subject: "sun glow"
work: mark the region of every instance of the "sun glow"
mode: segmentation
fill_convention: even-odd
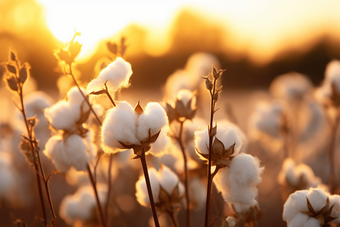
[[[84,45],[78,60],[83,61],[87,60],[97,48],[99,41],[107,39],[114,36],[125,27],[131,24],[141,25],[147,31],[145,39],[142,44],[144,50],[150,55],[159,56],[167,52],[171,44],[169,33],[172,22],[181,8],[197,8],[206,18],[213,17],[217,18],[222,27],[228,32],[225,44],[229,52],[237,54],[243,53],[256,63],[264,64],[270,61],[278,54],[288,49],[296,49],[303,51],[308,48],[323,35],[331,34],[335,37],[340,37],[340,32],[333,28],[340,26],[340,15],[337,11],[340,6],[340,2],[333,0],[320,1],[316,0],[289,0],[281,1],[259,0],[222,1],[218,0],[205,1],[201,0],[175,0],[171,1],[151,0],[147,1],[117,0],[39,0],[46,10],[46,19],[49,27],[57,39],[63,42],[69,41],[76,30],[82,33],[79,41]]]

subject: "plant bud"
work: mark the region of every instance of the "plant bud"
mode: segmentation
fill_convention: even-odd
[[[213,99],[215,102],[218,101],[219,97],[219,92],[217,92],[213,95]]]
[[[208,78],[206,78],[205,81],[206,88],[210,91],[212,90],[213,86],[213,85],[212,81]]]
[[[11,90],[16,91],[18,91],[18,85],[16,80],[14,76],[9,77],[7,79],[7,83]]]
[[[28,64],[24,64],[20,70],[19,77],[19,82],[24,83],[26,80],[28,76],[28,74],[30,67]]]
[[[106,42],[107,47],[109,51],[115,55],[117,55],[117,52],[118,48],[116,43],[108,42]]]
[[[12,61],[16,61],[16,57],[15,53],[11,51],[10,54],[10,58]]]
[[[217,80],[220,76],[220,75],[217,71],[215,67],[213,66],[212,68],[211,75]]]
[[[32,127],[30,128],[34,128],[36,126],[38,119],[37,121],[36,116],[32,117],[27,119],[28,124]]]
[[[16,74],[17,70],[16,72],[16,67],[12,65],[8,64],[6,64],[6,68],[8,72],[15,74]]]
[[[34,164],[34,157],[32,155],[29,142],[25,140],[24,140],[20,142],[19,147],[20,152],[25,156],[27,162],[31,164]]]

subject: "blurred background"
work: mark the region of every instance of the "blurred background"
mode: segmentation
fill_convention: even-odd
[[[58,74],[55,70],[58,63],[52,52],[73,38],[74,29],[82,33],[79,40],[83,45],[83,49],[78,59],[77,69],[81,72],[82,80],[87,81],[94,76],[94,66],[99,59],[108,54],[104,41],[118,41],[121,36],[126,36],[128,47],[125,57],[133,66],[134,75],[132,82],[133,88],[145,88],[156,87],[164,83],[166,77],[177,69],[183,67],[188,57],[193,53],[200,51],[211,53],[218,57],[222,68],[227,68],[227,78],[224,82],[228,89],[240,89],[256,87],[266,87],[276,75],[292,71],[307,74],[316,85],[322,80],[326,63],[335,58],[340,58],[340,13],[340,2],[335,0],[320,1],[316,0],[289,0],[271,1],[267,0],[185,1],[108,1],[104,0],[90,1],[70,0],[66,1],[46,0],[0,0],[0,61],[7,61],[9,49],[17,51],[21,60],[29,62],[32,67],[32,76],[38,81],[38,89],[45,90],[55,88]]]
[[[27,62],[31,65],[31,75],[36,81],[37,89],[47,92],[55,98],[58,92],[57,82],[61,74],[54,52],[59,48],[63,48],[73,37],[75,30],[82,35],[76,39],[84,45],[76,61],[78,79],[85,84],[98,75],[95,71],[98,61],[110,55],[106,46],[107,41],[119,42],[121,37],[125,37],[128,46],[125,58],[132,66],[133,74],[131,82],[132,87],[125,91],[131,95],[125,98],[132,103],[144,98],[161,100],[161,97],[149,95],[154,92],[158,95],[168,76],[185,66],[189,56],[200,51],[215,55],[219,59],[221,69],[226,69],[223,80],[223,93],[234,110],[240,127],[245,131],[252,103],[256,98],[249,98],[256,89],[266,90],[274,78],[281,74],[294,71],[307,75],[316,87],[323,81],[326,64],[333,59],[340,59],[340,1],[336,0],[222,0],[199,1],[181,0],[164,1],[156,0],[145,1],[71,0],[0,0],[0,62],[8,61],[9,51],[14,50],[22,63]],[[265,213],[259,226],[286,226],[282,219],[282,203],[279,193],[279,186],[276,180],[282,160],[273,156],[262,161],[270,171],[266,172],[259,190],[259,202]],[[122,171],[116,183],[118,193],[128,191],[130,195],[130,203],[121,198],[121,204],[134,204],[134,183],[138,178],[138,174],[133,175]],[[65,183],[64,175],[58,173],[51,182],[51,190],[57,211],[61,200],[67,193],[76,189]],[[33,223],[33,216],[27,213],[27,209],[19,209],[11,213],[15,209],[3,203],[0,210],[0,224],[10,225],[14,217],[26,218],[29,223]],[[134,210],[129,215],[130,223],[143,217],[146,224],[150,209]],[[196,225],[200,226],[199,219],[202,213],[196,212],[196,218]],[[124,185],[127,177],[131,178],[128,190]],[[220,203],[215,210],[216,216],[223,207]],[[4,67],[0,65],[0,75],[5,75]],[[0,79],[0,87],[5,87],[5,81]],[[60,218],[59,226],[67,226]],[[260,149],[253,146],[256,155]],[[58,188],[60,182],[67,186]],[[53,167],[49,166],[48,172],[53,171]],[[6,216],[9,212],[13,217]]]

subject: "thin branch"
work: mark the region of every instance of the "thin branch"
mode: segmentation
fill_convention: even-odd
[[[101,208],[100,201],[99,199],[97,190],[96,185],[93,178],[89,165],[87,163],[87,169],[88,175],[94,191],[96,203],[97,205],[97,210],[99,222],[101,223],[102,227],[106,227],[104,216]]]
[[[150,180],[147,167],[145,156],[145,154],[144,150],[142,150],[140,158],[144,174],[146,184],[149,198],[152,212],[154,220],[155,226],[156,227],[160,227],[157,214],[155,205],[151,188]]]
[[[19,78],[20,69],[18,61],[16,61],[17,70],[16,81],[17,79],[18,89],[18,93],[20,100],[21,108],[19,108],[22,114],[25,124],[30,143],[31,154],[33,158],[34,165],[36,176],[38,190],[42,212],[43,213],[44,225],[46,227],[47,225],[47,218],[46,213],[43,196],[42,192],[42,188],[40,180],[41,175],[39,173],[38,165],[37,165],[35,152],[34,145],[32,141],[32,139],[29,126],[27,120],[27,118],[24,104],[23,99],[23,83],[20,83],[18,78]]]
[[[186,206],[186,226],[189,227],[190,225],[190,205],[189,194],[188,177],[187,158],[184,145],[183,142],[183,126],[184,122],[179,122],[180,126],[179,130],[179,134],[178,137],[174,136],[179,144],[182,152],[184,165],[184,180],[185,188]]]

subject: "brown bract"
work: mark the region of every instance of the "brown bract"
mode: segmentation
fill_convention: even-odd
[[[221,168],[225,167],[229,167],[233,158],[235,157],[234,152],[235,147],[235,143],[227,149],[225,149],[224,145],[216,136],[212,147],[211,161],[211,165],[213,166],[217,166]],[[204,154],[200,152],[196,149],[197,153],[204,158],[204,159],[209,160],[209,154]]]
[[[310,202],[308,198],[306,196],[307,201],[308,211],[301,211],[301,213],[305,214],[320,221],[321,226],[324,227],[330,226],[329,222],[333,221],[335,219],[339,217],[333,217],[331,216],[332,210],[335,204],[334,203],[331,207],[330,204],[328,196],[326,204],[320,211],[316,212]]]
[[[232,204],[233,209],[236,213],[235,218],[240,222],[241,222],[245,224],[244,226],[252,227],[256,226],[257,221],[262,217],[263,213],[263,211],[261,211],[258,205],[257,205],[251,207],[246,211],[239,213],[237,213],[235,209],[234,204]]]
[[[171,195],[165,190],[160,186],[160,190],[158,198],[159,198],[159,202],[155,204],[158,211],[162,212],[171,213],[175,212],[180,209],[180,203],[182,199],[183,195],[180,195],[179,190],[179,186],[177,183],[177,185],[172,192]]]

